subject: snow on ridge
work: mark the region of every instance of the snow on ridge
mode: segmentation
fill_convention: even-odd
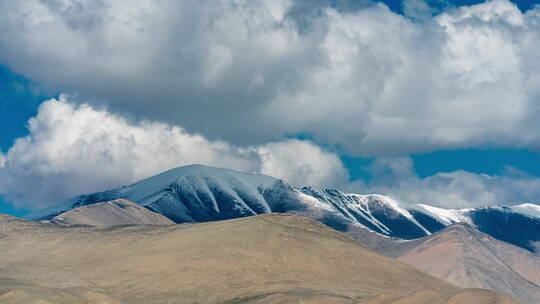
[[[414,209],[418,209],[412,205],[405,202],[401,202],[389,196],[378,194],[368,194],[364,195],[351,193],[344,194],[350,196],[354,196],[366,202],[366,203],[372,199],[376,199],[377,201],[382,202],[385,206],[389,207],[406,218],[421,229],[428,235],[432,233],[418,222],[414,217],[408,210]],[[375,219],[379,224],[380,222]],[[390,231],[387,227],[386,230]]]
[[[401,204],[407,204],[402,202],[401,203],[394,199],[390,197],[386,196],[378,195],[378,197],[383,198],[384,202],[389,205],[400,213],[406,217],[412,222],[424,231],[427,235],[431,235],[431,232],[418,222],[411,214],[407,209],[401,206]]]
[[[139,200],[143,198],[136,194],[141,193],[155,193],[167,187],[187,175],[194,175],[208,177],[220,182],[220,185],[224,185],[230,182],[240,181],[241,183],[255,188],[269,186],[278,180],[274,178],[265,175],[255,174],[251,174],[233,170],[202,165],[189,165],[168,170],[157,175],[147,178],[127,187],[134,188],[135,192],[130,193],[130,195],[134,200]],[[228,184],[227,188],[231,187]]]
[[[525,204],[515,205],[510,207],[510,209],[514,212],[531,217],[536,218],[540,218],[540,205],[535,204],[531,203],[523,203]]]
[[[381,230],[382,235],[391,234],[392,230],[382,223],[370,213],[367,204],[368,197],[362,195],[348,194],[345,195],[352,198],[354,205],[351,207],[360,209],[365,212],[358,212],[359,215]]]
[[[423,204],[416,204],[418,206],[426,211],[437,219],[441,221],[443,224],[448,225],[461,222],[470,222],[470,219],[464,214],[471,209],[463,209],[459,210],[453,209],[445,209],[432,206]]]
[[[383,195],[379,194],[370,194],[369,196],[375,198],[389,206],[393,209],[395,210],[402,215],[411,220],[414,220],[414,218],[407,209],[402,206],[406,203],[400,202],[388,196]]]
[[[365,194],[345,193],[346,196],[352,196],[360,198],[367,201],[371,198],[374,198],[382,202],[386,205],[390,207],[402,215],[409,219],[414,220],[414,218],[408,210],[415,209],[412,205],[402,201],[399,201],[389,196],[380,194]]]
[[[313,210],[314,208],[312,207],[318,207],[327,211],[338,214],[340,213],[332,206],[310,195],[304,193],[296,189],[295,189],[294,193],[301,202],[306,204],[307,207]]]

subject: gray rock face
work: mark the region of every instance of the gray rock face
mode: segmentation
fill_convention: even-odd
[[[120,225],[169,225],[175,223],[163,215],[153,212],[130,201],[122,199],[99,203],[81,207],[68,211],[56,216],[49,221],[52,223],[66,225],[81,225],[101,227]]]

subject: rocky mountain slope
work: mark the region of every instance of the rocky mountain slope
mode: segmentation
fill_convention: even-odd
[[[414,247],[405,244],[408,248],[397,256],[397,259],[415,267],[424,272],[435,276],[462,287],[475,288],[482,288],[500,291],[521,300],[526,303],[540,303],[540,258],[521,248],[495,239],[473,228],[467,224],[454,224],[432,235],[415,242]],[[392,251],[387,254],[392,255],[400,251]]]
[[[498,206],[482,208],[457,210],[448,210],[420,204],[407,204],[382,195],[365,195],[345,193],[335,189],[295,188],[283,181],[268,176],[248,174],[231,170],[197,165],[193,165],[170,170],[128,186],[97,193],[83,195],[72,198],[30,215],[29,219],[40,220],[49,220],[62,213],[78,207],[119,199],[126,199],[134,202],[166,217],[177,223],[214,221],[275,212],[290,213],[304,216],[317,220],[354,237],[370,238],[371,247],[386,246],[387,240],[378,236],[384,236],[405,239],[412,239],[424,237],[454,223],[465,222],[496,238],[516,245],[536,253],[540,242],[540,205],[526,204],[510,207]]]
[[[146,208],[124,199],[119,199],[111,201],[84,206],[61,213],[50,220],[51,223],[66,225],[83,225],[104,227],[108,226],[123,225],[169,225],[175,223],[163,215],[153,212]]]
[[[302,217],[273,214],[217,222],[161,226],[130,226],[101,228],[97,227],[67,226],[25,221],[5,216],[0,217],[0,227],[3,233],[0,239],[0,275],[6,279],[22,281],[52,289],[71,290],[89,287],[98,294],[105,294],[123,303],[373,303],[441,303],[486,303],[514,304],[518,302],[494,292],[463,289],[417,271],[411,267],[368,250],[346,236],[319,223]]]

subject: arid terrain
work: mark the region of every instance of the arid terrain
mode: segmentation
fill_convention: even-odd
[[[165,225],[174,224],[174,222],[162,215],[151,211],[132,202],[124,199],[115,200],[77,208],[69,211],[64,212],[54,217],[50,222],[58,224],[69,225],[86,225],[90,226],[103,227],[119,225]]]
[[[76,288],[69,290],[63,290],[45,287],[38,285],[25,283],[15,280],[0,279],[0,303],[9,304],[20,304],[24,303],[43,304],[118,304],[120,303],[103,294],[95,292],[85,288]]]
[[[0,298],[6,303],[26,303],[29,295],[50,301],[38,303],[79,303],[68,301],[69,297],[80,298],[80,303],[204,303],[415,303],[519,303],[495,292],[463,289],[415,270],[411,267],[368,250],[346,236],[317,222],[299,216],[271,214],[217,222],[163,226],[132,226],[103,228],[89,227],[66,227],[22,220],[7,216],[0,217],[0,272],[3,279]],[[28,296],[21,300],[12,295],[23,294]],[[64,302],[54,299],[63,296]]]
[[[484,288],[499,291],[529,303],[536,303],[540,297],[540,259],[528,251],[508,243],[499,241],[477,230],[466,224],[455,224],[433,235],[420,240],[413,241],[415,246],[400,254],[396,259],[411,265],[424,272],[435,276],[462,287],[475,288]]]

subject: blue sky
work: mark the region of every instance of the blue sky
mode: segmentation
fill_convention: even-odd
[[[433,0],[428,2],[429,3],[434,6],[441,3],[447,3],[453,6],[457,7],[465,5],[470,5],[479,4],[485,1],[479,0],[453,0],[447,1]],[[512,2],[514,3],[523,11],[529,10],[533,6],[539,2],[535,0],[513,0]],[[403,1],[399,0],[382,0],[381,2],[385,3],[388,7],[397,12],[402,13]]]
[[[282,151],[286,145],[281,146],[272,144],[272,142],[280,143],[280,137],[273,135],[276,131],[285,134],[308,134],[297,138],[310,143],[296,148],[306,148],[323,158],[315,160],[319,163],[324,162],[332,163],[335,154],[345,168],[349,178],[344,182],[342,172],[331,172],[317,179],[297,179],[298,182],[311,182],[322,186],[327,185],[351,189],[351,191],[380,191],[399,196],[406,188],[412,185],[422,188],[429,184],[434,184],[441,187],[442,180],[449,177],[440,174],[449,172],[455,180],[451,184],[445,184],[447,191],[463,178],[473,178],[477,181],[482,180],[482,190],[487,193],[501,182],[496,177],[517,179],[515,185],[522,185],[524,180],[536,186],[536,178],[540,178],[540,158],[538,152],[534,150],[538,145],[525,137],[521,142],[513,140],[511,136],[506,138],[507,130],[494,134],[489,134],[483,131],[478,134],[487,134],[484,138],[493,138],[484,143],[475,143],[480,137],[474,135],[465,139],[456,139],[456,142],[448,143],[435,138],[423,138],[420,144],[415,136],[400,143],[401,137],[395,137],[390,133],[381,135],[382,140],[376,140],[367,145],[368,150],[364,150],[364,145],[355,145],[351,143],[355,141],[355,129],[339,131],[331,136],[337,139],[330,139],[324,128],[328,128],[323,124],[322,128],[318,127],[319,122],[309,122],[304,129],[300,129],[292,122],[290,126],[284,123],[283,131],[279,131],[281,126],[273,126],[269,123],[260,121],[239,121],[239,127],[244,133],[242,137],[237,136],[238,130],[234,124],[228,131],[230,120],[223,120],[221,127],[215,128],[211,124],[213,123],[219,124],[224,115],[209,113],[208,108],[195,106],[187,106],[172,108],[167,100],[184,100],[197,99],[202,94],[204,98],[197,102],[204,105],[217,98],[223,99],[221,103],[211,105],[217,114],[230,108],[238,107],[242,111],[250,111],[251,107],[250,98],[271,99],[274,93],[260,89],[270,85],[280,77],[292,74],[283,74],[274,80],[272,75],[280,75],[279,69],[269,69],[260,79],[256,77],[249,83],[250,87],[256,88],[259,97],[242,94],[236,95],[235,87],[236,83],[225,79],[218,80],[227,85],[214,92],[216,78],[209,73],[203,80],[212,82],[208,93],[199,88],[191,92],[190,87],[193,83],[184,87],[178,92],[172,92],[174,98],[168,95],[160,95],[169,89],[156,84],[152,90],[154,79],[148,78],[140,80],[132,78],[129,73],[116,75],[116,70],[108,70],[104,76],[88,77],[83,74],[95,67],[82,67],[84,63],[80,62],[83,70],[70,75],[71,68],[65,69],[65,73],[61,72],[55,74],[60,67],[54,66],[55,60],[47,61],[50,53],[46,52],[35,57],[23,57],[27,54],[18,54],[12,46],[0,41],[0,130],[0,149],[4,154],[13,147],[15,139],[28,136],[30,143],[21,149],[43,149],[47,146],[33,147],[31,143],[38,142],[50,134],[45,133],[54,126],[54,121],[48,121],[44,124],[37,124],[34,131],[30,132],[27,124],[29,119],[38,115],[38,108],[42,102],[50,98],[61,99],[59,94],[67,92],[72,100],[79,99],[75,101],[68,101],[69,105],[68,109],[75,113],[84,112],[84,109],[76,108],[81,104],[88,104],[97,111],[105,105],[112,114],[103,114],[104,112],[95,112],[94,116],[104,115],[119,125],[124,125],[141,127],[146,126],[135,123],[140,120],[151,121],[160,121],[185,128],[186,134],[199,134],[207,139],[211,143],[216,140],[221,140],[235,147],[259,147],[254,149],[263,155],[272,155],[277,152],[275,161],[290,161],[289,159],[283,160],[283,155],[290,155]],[[61,188],[56,189],[42,190],[41,187],[62,187],[63,179],[55,180],[49,184],[45,181],[49,178],[52,180],[64,175],[72,179],[77,176],[75,172],[87,172],[82,169],[78,171],[59,171],[51,175],[42,171],[30,172],[34,170],[41,170],[45,167],[55,165],[47,163],[48,158],[41,158],[34,164],[25,163],[25,151],[18,149],[17,154],[19,163],[18,167],[0,168],[0,190],[2,190],[2,174],[1,170],[5,170],[3,178],[13,183],[19,183],[14,174],[19,174],[24,177],[28,173],[34,184],[16,186],[24,190],[14,193],[4,189],[4,193],[0,192],[0,213],[4,213],[21,216],[29,212],[30,208],[36,208],[39,203],[25,204],[24,199],[33,200],[23,193],[26,186],[32,192],[35,187],[44,193],[55,192],[63,192]],[[89,14],[83,12],[66,25],[73,23],[73,29],[78,30],[85,26],[91,27],[97,20],[91,13],[102,8],[87,7]],[[96,181],[94,186],[85,188],[86,187],[78,185],[73,189],[82,189],[79,191],[88,191],[102,189],[99,187],[115,186],[135,180],[145,173],[133,173],[130,179],[115,179],[111,177],[110,183]],[[535,195],[517,195],[518,187],[493,196],[485,195],[479,195],[477,199],[500,197],[504,200],[521,200],[536,199]],[[444,1],[432,1],[428,3],[442,11],[461,6],[482,3],[482,1],[473,1],[455,0],[446,5],[439,5]],[[535,6],[535,1],[513,1],[523,13]],[[402,2],[388,0],[382,2],[386,3],[394,12],[402,14]],[[152,75],[157,71],[163,75],[174,71],[166,69],[153,71],[153,67],[143,70],[145,74]],[[242,160],[242,165],[235,164],[230,166],[236,168],[248,168],[252,165],[251,160]],[[246,128],[244,124],[259,124],[263,125],[268,124],[268,128]],[[342,124],[338,121],[328,124],[336,130],[342,130]],[[391,177],[377,171],[378,166],[389,169]],[[291,92],[296,84],[300,82],[291,76],[289,83]],[[278,167],[263,173],[278,175],[282,172]],[[277,102],[275,107],[269,107],[265,113],[275,111],[280,112],[280,106]],[[41,119],[48,119],[55,116],[48,112],[40,114]],[[146,85],[150,88],[142,94],[136,92],[137,89]],[[154,105],[147,108],[138,98],[147,102],[150,98]],[[27,64],[28,60],[32,60],[36,66],[41,66],[41,68],[32,68]],[[298,175],[290,176],[285,175],[277,177],[296,179]],[[6,32],[10,29],[10,25],[0,24],[0,30],[5,26]],[[181,116],[184,111],[187,117],[177,121],[176,116]],[[279,119],[286,118],[288,114],[278,114]],[[218,67],[221,63],[217,58],[213,64]],[[414,197],[403,192],[404,199]],[[487,79],[492,76],[485,74],[478,76]],[[103,181],[107,179],[96,175],[96,179]],[[114,83],[115,88],[110,90],[107,86]],[[534,50],[525,49],[524,53],[530,52],[534,54]],[[28,155],[33,155],[37,150],[28,151]],[[507,68],[496,63],[495,68]],[[223,164],[217,161],[208,161],[212,164]],[[284,60],[299,61],[293,57]],[[79,134],[88,134],[92,132],[87,130]],[[105,150],[98,155],[108,155]],[[113,91],[119,87],[123,89],[118,92]],[[57,103],[51,109],[60,108]],[[459,171],[466,171],[465,175],[460,175]],[[438,202],[438,198],[434,197],[430,199]],[[481,174],[485,174],[486,180],[484,181]],[[418,33],[428,33],[424,29]],[[425,49],[424,52],[431,52],[431,49]],[[52,195],[50,200],[54,200],[56,196]],[[322,172],[324,169],[313,167]],[[15,31],[12,37],[18,37]],[[392,145],[399,148],[387,148]],[[382,182],[380,176],[386,176]],[[16,202],[16,209],[11,203]],[[130,103],[131,98],[137,102]],[[376,64],[384,65],[384,61]],[[212,69],[211,73],[219,73]],[[361,128],[357,133],[364,132]],[[245,88],[245,82],[240,82]],[[413,112],[410,117],[416,117]],[[489,183],[498,180],[493,185]],[[39,136],[38,131],[44,133]],[[320,148],[326,152],[319,152]],[[407,107],[403,111],[408,112]],[[212,123],[204,123],[206,120]],[[261,165],[255,163],[255,167]],[[430,35],[425,38],[431,39]],[[150,170],[144,172],[155,172]],[[73,62],[69,63],[73,67]],[[112,158],[116,156],[106,156]],[[89,164],[90,169],[93,164]],[[301,58],[310,58],[305,56]],[[165,101],[161,101],[162,97]]]
[[[27,135],[27,121],[37,113],[37,108],[41,102],[49,96],[40,93],[37,87],[24,77],[12,72],[6,65],[0,65],[0,129],[2,130],[0,138],[0,150],[7,151],[12,145],[15,139]],[[0,196],[0,213],[3,213],[18,216],[24,215],[29,212],[25,209],[15,208]]]
[[[0,65],[0,117],[3,117],[0,121],[0,127],[2,131],[2,135],[0,138],[0,149],[7,151],[15,139],[27,135],[26,121],[37,113],[37,107],[47,96],[38,93],[37,88],[33,89],[30,81],[23,77],[14,73],[6,65]]]
[[[5,66],[0,66],[0,128],[2,131],[0,138],[0,149],[5,152],[11,147],[15,139],[24,136],[28,133],[26,125],[28,120],[36,114],[38,106],[45,97],[38,93],[32,90],[30,82],[23,77],[14,73]],[[16,210],[0,197],[0,213],[10,214],[19,216],[25,214],[26,210]]]
[[[417,175],[422,178],[428,177],[440,172],[450,172],[458,170],[463,170],[476,173],[483,173],[491,175],[499,175],[504,174],[505,169],[509,166],[518,169],[536,177],[540,177],[540,155],[536,152],[526,150],[514,149],[492,149],[488,150],[472,149],[447,150],[443,150],[422,154],[417,154],[411,155],[414,162],[414,169]],[[350,171],[352,179],[371,179],[371,175],[363,169],[373,161],[369,158],[358,158],[346,156],[341,156]]]

